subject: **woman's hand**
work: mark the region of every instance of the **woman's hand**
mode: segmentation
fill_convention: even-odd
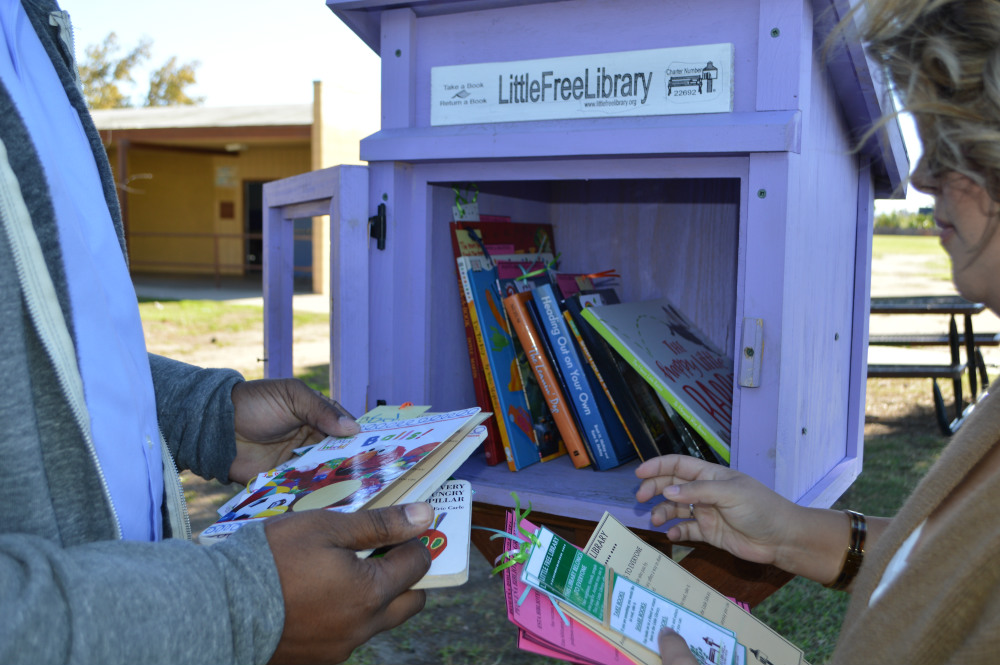
[[[662,494],[667,500],[652,507],[652,523],[658,526],[677,518],[685,518],[694,517],[670,526],[666,536],[675,541],[701,541],[725,550],[744,560],[766,564],[825,583],[834,579],[839,571],[849,536],[847,517],[840,512],[805,508],[785,499],[759,482],[740,472],[688,456],[669,455],[646,461],[637,468],[636,474],[643,481],[636,495],[637,501],[644,502]]]

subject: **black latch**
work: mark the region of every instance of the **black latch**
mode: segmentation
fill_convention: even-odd
[[[380,251],[385,249],[386,233],[386,207],[385,203],[379,203],[377,209],[377,214],[369,218],[370,230],[370,237],[377,239],[377,247]]]

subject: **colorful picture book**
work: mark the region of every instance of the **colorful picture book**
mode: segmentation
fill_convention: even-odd
[[[450,223],[453,256],[457,259],[461,257],[479,257],[487,266],[500,255],[538,253],[555,251],[551,226],[546,224],[513,224],[508,221],[467,221]],[[462,311],[476,403],[486,412],[493,409],[482,363],[474,334],[473,325],[463,284],[467,269],[459,265],[457,271],[460,290]],[[491,465],[504,462],[505,458],[498,426],[495,421],[489,419],[486,423],[489,435],[483,447],[487,463]]]
[[[730,461],[733,385],[733,360],[717,349],[668,299],[652,301],[625,303],[588,308],[583,311],[582,317],[656,389],[657,393],[688,422],[725,464]]]
[[[510,263],[522,266],[533,266],[542,265],[553,259],[550,253],[523,253],[519,254],[497,254],[490,256],[484,254],[461,256],[455,260],[460,277],[461,298],[463,302],[463,314],[468,320],[475,350],[473,362],[474,380],[477,375],[482,379],[485,392],[486,408],[497,414],[504,413],[489,367],[486,345],[487,339],[483,334],[483,325],[488,323],[488,317],[484,320],[473,301],[473,292],[469,275],[471,271],[489,271],[498,276],[500,268]],[[498,416],[486,422],[496,431],[495,445],[483,445],[488,464],[494,464],[493,458],[498,457],[500,462],[505,461],[511,466],[511,462],[507,457],[507,452],[510,448],[509,434]],[[539,449],[539,456],[542,461],[560,455],[564,450],[558,441],[539,440],[536,436],[535,441]],[[521,384],[528,404],[528,412],[534,423],[540,416],[534,414],[531,407],[531,386]],[[515,345],[515,354],[519,351]]]
[[[517,367],[528,410],[533,426],[533,432],[542,463],[566,454],[567,450],[556,422],[536,375],[533,371],[526,352],[516,331],[506,306],[503,309],[517,363]],[[552,260],[551,254],[537,254],[539,260],[521,261],[500,261],[496,263],[498,291],[502,300],[519,293],[529,291],[534,285],[548,283],[548,267]]]
[[[454,412],[424,415],[409,420],[364,423],[360,433],[351,437],[329,437],[281,466],[259,475],[219,509],[220,519],[199,535],[199,542],[209,544],[226,538],[245,524],[283,513],[319,509],[347,512],[428,499],[481,444],[486,435],[485,427],[477,427],[487,416],[478,407]]]
[[[469,270],[467,274],[472,294],[472,313],[477,325],[475,332],[487,379],[487,384],[496,410],[495,419],[498,424],[508,466],[514,472],[541,461],[542,457],[535,436],[534,426],[528,406],[517,365],[517,358],[497,287],[496,268],[481,271]]]
[[[431,554],[431,565],[426,575],[412,588],[421,589],[459,586],[468,581],[470,557],[470,535],[472,523],[472,488],[468,480],[447,480],[427,501],[434,508],[435,516],[431,526],[420,538]]]

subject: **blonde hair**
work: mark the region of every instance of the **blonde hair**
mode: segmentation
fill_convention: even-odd
[[[985,188],[993,201],[1000,201],[1000,2],[993,0],[869,0],[863,6],[864,15],[861,20],[862,37],[869,49],[885,66],[906,112],[914,117],[923,145],[922,165],[933,178],[950,171],[960,173]]]

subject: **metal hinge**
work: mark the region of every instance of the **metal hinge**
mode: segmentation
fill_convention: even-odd
[[[739,355],[738,368],[739,385],[743,387],[759,387],[762,352],[763,326],[763,320],[758,318],[743,318],[741,351]]]
[[[377,209],[377,214],[373,216],[369,217],[370,233],[370,237],[377,239],[377,247],[380,251],[385,249],[386,235],[386,207],[385,203],[379,203]]]

